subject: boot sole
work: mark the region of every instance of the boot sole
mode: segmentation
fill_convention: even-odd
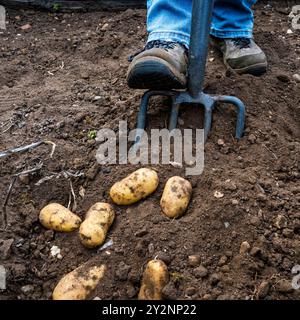
[[[139,89],[184,89],[186,86],[186,77],[184,74],[180,74],[174,67],[164,60],[156,57],[146,57],[138,60],[130,69],[127,76],[127,83],[130,88]]]
[[[250,74],[255,76],[259,76],[265,73],[267,69],[267,63],[260,63],[243,68],[237,69],[233,69],[224,59],[224,64],[225,64],[227,68],[239,74]]]

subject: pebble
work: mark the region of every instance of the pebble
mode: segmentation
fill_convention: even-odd
[[[211,275],[210,280],[211,285],[214,285],[218,284],[221,279],[221,276],[219,274],[215,273]]]
[[[300,75],[299,74],[295,74],[294,73],[293,78],[296,82],[300,83]]]
[[[146,228],[144,228],[140,230],[134,233],[136,234],[133,234],[137,237],[142,237],[146,235],[147,233],[148,235],[148,232]]]
[[[34,286],[32,285],[26,285],[21,287],[21,291],[25,294],[27,294],[34,291]]]
[[[156,258],[163,261],[164,263],[168,265],[172,260],[172,258],[167,252],[161,251],[157,253]]]
[[[195,294],[196,292],[196,288],[194,287],[188,287],[185,292],[187,296],[191,296]]]
[[[7,259],[10,255],[12,245],[14,241],[14,239],[9,239],[5,240],[1,240],[0,243],[0,255],[1,259]]]
[[[255,143],[257,138],[256,137],[254,134],[250,134],[248,138],[248,141],[253,144]]]
[[[286,227],[287,225],[287,220],[285,216],[280,214],[276,217],[274,225],[279,229],[282,229]]]
[[[292,229],[286,228],[282,231],[283,236],[290,239],[294,237],[294,233]]]
[[[201,259],[199,255],[192,255],[188,256],[188,262],[189,266],[190,266],[194,267],[199,266],[200,262]]]
[[[204,266],[200,265],[200,266],[196,268],[193,271],[193,275],[194,273],[195,277],[199,278],[203,278],[207,276],[208,275],[208,271]]]
[[[214,193],[214,197],[216,198],[220,198],[224,197],[224,194],[223,193],[219,191],[215,191]]]
[[[290,281],[283,279],[279,281],[276,284],[276,290],[281,293],[289,293],[293,292],[294,289],[292,287],[291,281]]]
[[[248,252],[250,249],[250,244],[246,241],[245,241],[241,243],[239,252],[240,254],[244,254]]]
[[[219,267],[220,265],[220,267],[225,265],[226,264],[228,259],[227,256],[224,255],[220,257],[218,264]]]
[[[263,299],[268,295],[270,288],[270,283],[267,281],[263,281],[258,287],[257,292],[257,296],[259,299]]]
[[[26,24],[22,26],[19,28],[22,30],[27,30],[31,28],[31,25],[30,24]]]

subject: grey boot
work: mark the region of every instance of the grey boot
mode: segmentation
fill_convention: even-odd
[[[129,87],[137,89],[176,89],[185,88],[186,84],[187,62],[188,64],[187,52],[186,48],[179,43],[160,40],[155,40],[146,44],[145,48],[133,56],[131,60],[132,60],[127,73],[127,82]]]
[[[229,68],[240,74],[244,74],[246,73],[254,75],[260,75],[266,71],[267,65],[267,59],[264,53],[259,46],[255,43],[253,39],[243,38],[222,39],[222,38],[211,37],[211,41],[212,45],[218,49],[223,53],[223,57],[225,65]]]

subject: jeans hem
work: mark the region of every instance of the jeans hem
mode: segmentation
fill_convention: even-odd
[[[252,38],[253,36],[252,30],[231,31],[227,31],[217,30],[213,28],[212,27],[210,34],[216,37],[221,38],[242,38],[240,37],[248,38]]]

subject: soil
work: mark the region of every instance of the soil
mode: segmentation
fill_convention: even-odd
[[[248,75],[239,76],[225,70],[219,54],[210,48],[209,54],[205,91],[210,93],[235,95],[246,103],[247,115],[245,135],[241,141],[234,140],[235,114],[233,109],[220,105],[215,109],[212,132],[205,146],[205,170],[200,176],[187,177],[193,185],[193,197],[187,212],[181,219],[170,220],[161,213],[159,202],[164,184],[169,177],[176,175],[184,176],[186,170],[168,165],[155,166],[159,173],[160,185],[155,193],[143,201],[128,207],[115,206],[116,218],[108,236],[114,244],[104,250],[88,249],[82,246],[76,232],[66,234],[45,230],[37,219],[41,208],[50,202],[57,202],[68,206],[71,185],[62,172],[74,173],[71,179],[77,202],[76,213],[83,217],[91,205],[99,201],[110,201],[108,192],[111,185],[140,166],[128,165],[98,165],[95,156],[98,145],[89,132],[105,127],[117,130],[119,120],[128,120],[130,129],[135,128],[138,108],[142,91],[127,88],[125,78],[128,65],[127,57],[142,47],[146,39],[145,10],[141,9],[116,12],[62,13],[9,10],[7,30],[1,33],[0,98],[0,142],[1,150],[24,145],[41,140],[50,140],[58,144],[52,159],[48,145],[0,159],[0,202],[3,206],[12,175],[43,163],[42,169],[17,179],[6,206],[8,229],[0,232],[0,264],[7,269],[7,289],[0,291],[0,299],[50,299],[53,289],[61,277],[85,262],[108,265],[107,273],[90,298],[113,299],[136,299],[144,266],[150,259],[157,257],[167,262],[172,281],[162,290],[166,299],[300,299],[300,291],[291,287],[293,266],[300,264],[299,108],[300,104],[300,85],[292,75],[300,72],[300,51],[299,32],[287,33],[291,26],[288,16],[291,9],[277,2],[263,2],[255,7],[255,38],[267,54],[269,63],[268,73],[258,78]],[[165,128],[170,105],[163,100],[158,100],[150,107],[148,128]],[[202,128],[200,108],[182,108],[180,115],[180,128]],[[52,257],[49,250],[54,246],[60,248],[62,258]],[[225,195],[219,199],[214,196],[215,190]],[[27,24],[31,25],[24,30],[20,28]],[[52,179],[42,179],[53,175]]]

